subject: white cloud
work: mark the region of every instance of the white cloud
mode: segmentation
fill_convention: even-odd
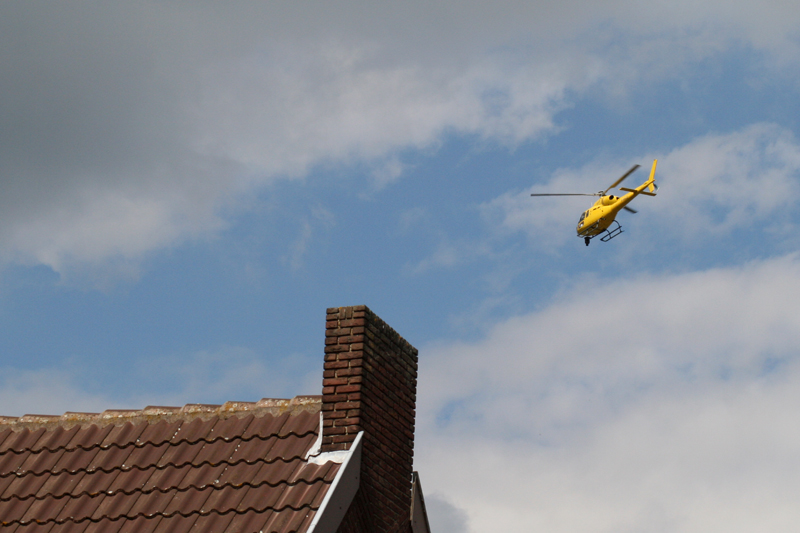
[[[42,263],[62,271],[67,263],[97,263],[116,258],[134,260],[145,253],[224,228],[221,205],[236,206],[236,196],[275,179],[303,175],[318,165],[363,162],[374,166],[378,182],[396,179],[403,167],[400,150],[434,147],[450,132],[512,145],[558,132],[555,115],[583,93],[623,92],[632,83],[680,75],[681,69],[741,41],[791,65],[796,53],[797,10],[777,2],[754,6],[744,2],[722,9],[713,1],[664,6],[621,1],[599,5],[582,2],[480,3],[413,2],[395,5],[276,5],[193,3],[191,7],[159,4],[42,7],[31,3],[2,6],[3,143],[0,147],[0,175],[2,179],[0,251],[4,260]]]
[[[332,40],[282,41],[253,32],[243,39],[251,45],[248,50],[228,45],[205,55],[204,31],[230,31],[200,18],[201,29],[179,25],[175,31],[188,41],[186,48],[169,41],[157,20],[144,20],[141,34],[128,27],[130,47],[108,39],[94,27],[85,33],[82,19],[64,14],[65,43],[47,39],[32,44],[41,65],[13,62],[5,78],[14,82],[4,96],[22,130],[8,133],[12,141],[3,147],[2,174],[9,185],[0,201],[4,216],[0,247],[6,260],[43,263],[61,271],[68,262],[98,262],[113,257],[134,258],[190,237],[216,232],[223,226],[219,209],[240,194],[276,178],[302,176],[318,164],[362,162],[375,166],[378,184],[397,178],[402,169],[397,150],[435,145],[446,131],[469,133],[514,144],[552,129],[552,114],[562,106],[564,90],[573,74],[548,66],[503,67],[483,58],[460,67],[426,67],[417,62],[387,59],[386,52],[367,40],[347,45]],[[59,88],[77,85],[89,95],[57,104],[68,96]],[[43,78],[46,95],[27,91],[37,74]],[[121,14],[100,10],[92,16],[113,19]],[[30,31],[50,32],[48,25],[30,23]],[[61,49],[79,48],[79,52],[60,59]],[[108,78],[108,83],[92,86],[87,80]],[[131,60],[137,64],[134,73],[127,72]],[[163,54],[161,61],[154,61],[153,54]]]
[[[797,465],[800,458],[800,425],[794,422],[800,402],[800,313],[800,260],[794,255],[732,268],[615,282],[564,298],[543,311],[506,320],[479,342],[432,346],[422,350],[416,468],[425,473],[426,491],[440,491],[468,513],[471,531],[708,531],[794,530],[798,516],[790,497],[800,489]]]
[[[742,130],[728,134],[711,134],[673,151],[664,158],[662,168],[664,188],[659,194],[664,200],[654,204],[652,209],[661,213],[671,226],[681,228],[686,235],[697,234],[697,228],[702,228],[714,237],[770,218],[784,223],[787,214],[795,210],[800,190],[800,144],[791,132],[771,124],[756,124]]]
[[[425,67],[416,63],[396,63],[369,49],[366,43],[356,48],[343,48],[335,43],[325,43],[315,50],[296,51],[283,57],[257,55],[208,67],[204,85],[206,93],[194,112],[200,134],[195,147],[201,153],[235,161],[268,176],[301,175],[320,162],[360,160],[379,161],[381,170],[388,164],[392,175],[397,173],[394,151],[403,148],[425,148],[438,142],[445,131],[474,134],[514,144],[553,129],[552,114],[563,106],[563,91],[585,76],[579,65],[560,66],[556,61],[535,65],[501,65],[493,58],[479,57],[464,68]]]
[[[668,228],[668,233],[685,242],[701,242],[760,224],[767,230],[789,235],[797,221],[792,220],[800,195],[800,144],[791,132],[774,124],[753,124],[733,133],[705,135],[666,154],[646,154],[622,163],[592,162],[579,169],[564,169],[556,172],[550,182],[516,194],[507,193],[483,205],[484,212],[494,224],[507,230],[527,232],[540,246],[553,247],[573,240],[579,214],[597,199],[589,197],[532,198],[529,193],[590,193],[604,189],[626,171],[631,161],[643,163],[643,168],[629,178],[636,185],[644,181],[652,160],[658,158],[656,181],[660,186],[657,198],[641,197],[631,206],[644,212],[632,223],[644,225],[654,231],[658,228]]]
[[[0,240],[4,243],[8,255],[22,262],[33,262],[48,265],[57,271],[62,271],[74,261],[98,262],[112,258],[133,259],[153,249],[172,244],[177,240],[220,229],[226,225],[210,208],[197,202],[191,203],[187,199],[171,198],[160,195],[133,195],[114,190],[85,192],[70,205],[59,205],[48,211],[21,214],[15,222],[0,229]]]

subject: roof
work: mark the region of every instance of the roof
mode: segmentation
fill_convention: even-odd
[[[304,531],[310,526],[341,466],[338,462],[312,463],[305,459],[318,445],[321,396],[299,396],[289,400],[264,399],[258,402],[229,402],[223,405],[187,405],[181,408],[151,407],[134,411],[109,410],[99,414],[69,413],[59,416],[0,417],[0,521],[4,532],[75,532],[248,531],[281,532]]]

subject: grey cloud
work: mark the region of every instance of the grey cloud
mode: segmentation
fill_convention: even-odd
[[[626,1],[603,6],[558,2],[465,2],[456,7],[443,2],[377,3],[179,3],[141,2],[136,4],[5,2],[0,10],[0,260],[43,263],[61,271],[68,264],[139,258],[146,252],[215,232],[226,224],[219,214],[221,204],[235,205],[237,195],[272,179],[302,176],[320,162],[366,161],[379,169],[402,169],[395,158],[399,149],[432,146],[447,132],[468,133],[512,145],[556,131],[554,117],[567,104],[566,96],[600,83],[628,83],[642,65],[668,58],[681,61],[712,53],[733,36],[764,34],[763,27],[778,27],[778,36],[791,16],[779,18],[775,9],[754,20],[731,17],[723,20],[721,36],[705,34],[685,42],[681,24],[700,27],[715,12],[709,3],[694,8],[692,21],[651,8],[634,10]],[[645,40],[655,20],[665,25],[646,57],[629,55],[615,64],[619,49],[607,57],[589,29],[607,21]]]
[[[479,69],[433,76],[371,52],[363,36],[350,40],[348,12],[333,11],[331,19],[304,17],[306,11],[196,3],[191,7],[150,2],[132,5],[24,3],[3,5],[0,115],[0,177],[2,181],[0,254],[4,260],[45,263],[60,271],[69,261],[101,261],[110,257],[129,258],[221,227],[218,206],[243,190],[276,177],[302,175],[321,160],[379,159],[401,145],[424,146],[434,141],[447,126],[474,131],[488,120],[508,120],[484,115],[474,85],[486,76]],[[534,123],[512,125],[525,137],[550,127],[547,111]],[[522,113],[534,112],[556,94],[546,93]]]
[[[186,126],[181,107],[188,87],[192,86],[191,67],[197,68],[197,57],[178,53],[170,39],[182,40],[169,29],[180,20],[167,11],[156,13],[146,5],[127,8],[101,4],[25,4],[5,4],[2,17],[2,85],[0,162],[2,229],[1,242],[5,258],[42,262],[57,268],[67,256],[93,261],[107,256],[137,254],[172,238],[188,228],[175,228],[173,218],[212,218],[208,205],[216,202],[217,190],[208,197],[202,181],[217,178],[219,164],[197,160],[186,142]],[[161,227],[142,232],[131,220]],[[158,204],[158,216],[147,218]]]

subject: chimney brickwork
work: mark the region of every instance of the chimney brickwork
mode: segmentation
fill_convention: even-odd
[[[328,308],[327,312],[323,385],[323,428],[322,451],[348,450],[359,431],[364,431],[360,488],[339,529],[339,533],[392,533],[409,531],[412,479],[418,351],[365,306]]]

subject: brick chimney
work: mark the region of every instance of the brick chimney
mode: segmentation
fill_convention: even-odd
[[[339,533],[385,533],[406,532],[410,530],[410,518],[418,351],[365,306],[331,308],[327,310],[325,358],[323,381],[323,426],[322,451],[348,450],[359,431],[363,432],[360,488],[339,527]]]

